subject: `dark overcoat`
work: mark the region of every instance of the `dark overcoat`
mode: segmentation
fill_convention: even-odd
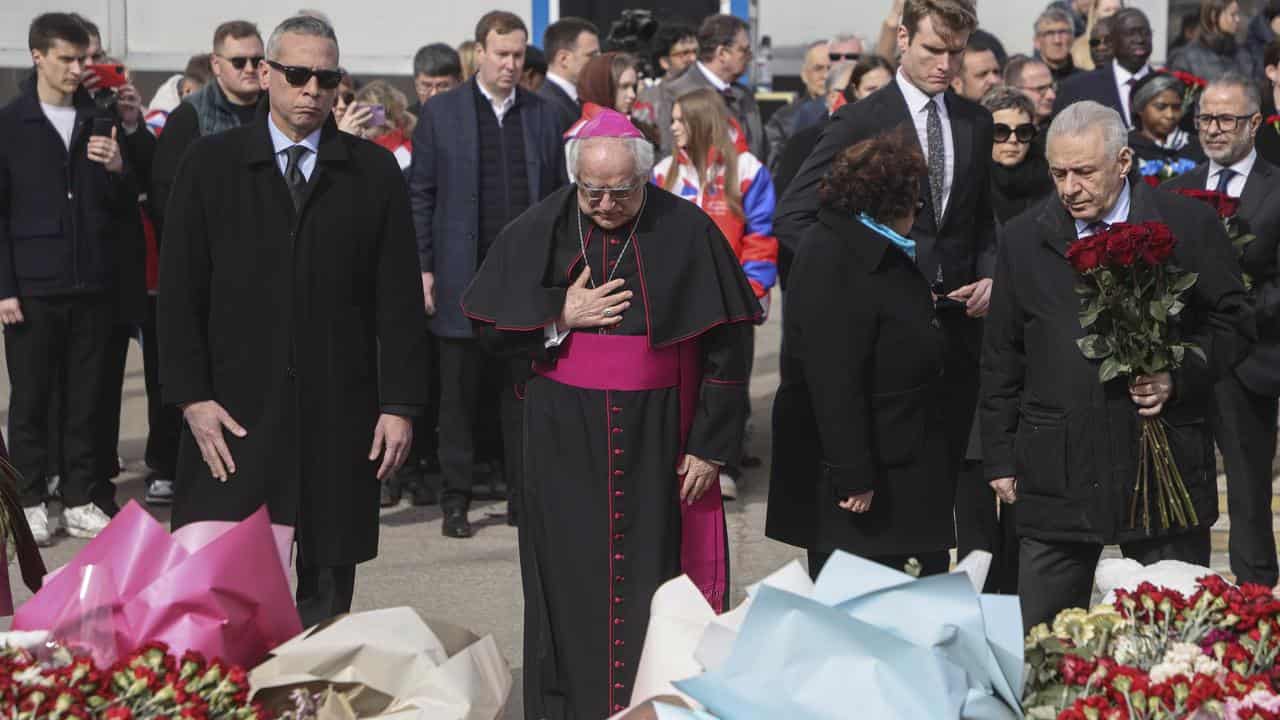
[[[1248,354],[1233,370],[1237,378],[1253,392],[1266,397],[1280,396],[1280,169],[1258,156],[1246,181],[1236,215],[1241,231],[1254,235],[1255,239],[1244,247],[1240,260],[1243,271],[1251,276],[1252,286],[1249,295],[1254,312],[1257,340]],[[1205,190],[1210,166],[1205,162],[1190,172],[1165,182],[1161,188]]]
[[[1075,223],[1054,195],[1010,222],[999,251],[991,308],[984,336],[980,414],[986,479],[1014,476],[1017,480],[1017,533],[1044,540],[1111,544],[1145,539],[1145,531],[1128,527],[1128,508],[1137,468],[1138,416],[1123,377],[1102,385],[1098,379],[1098,362],[1085,359],[1076,343],[1086,333],[1080,325],[1077,274],[1064,255],[1076,236]],[[1173,396],[1163,413],[1177,464],[1192,499],[1201,526],[1212,525],[1218,515],[1213,441],[1205,420],[1212,384],[1246,352],[1253,325],[1234,252],[1215,213],[1202,203],[1138,184],[1133,186],[1129,222],[1165,222],[1176,239],[1173,262],[1198,276],[1180,316],[1180,334],[1205,350],[1207,362],[1188,352],[1184,366],[1173,373]]]
[[[248,431],[243,439],[224,433],[238,471],[224,484],[212,478],[189,431],[184,429],[180,447],[173,524],[244,518],[266,502],[274,522],[297,525],[301,559],[311,565],[338,565],[366,561],[376,555],[379,522],[377,465],[367,459],[379,413],[416,414],[426,400],[426,331],[406,184],[393,155],[377,145],[339,131],[327,120],[301,214],[296,213],[274,153],[264,111],[255,123],[194,141],[177,174],[168,206],[160,276],[159,328],[162,387],[165,401],[173,405],[215,399]]]
[[[867,556],[941,551],[954,545],[953,507],[955,492],[946,445],[941,387],[946,339],[935,313],[929,283],[908,256],[854,218],[825,208],[797,251],[786,301],[781,378],[773,409],[773,461],[766,535],[794,545],[830,552],[839,549]],[[866,490],[875,490],[871,508],[866,514],[853,514],[836,506],[839,501]]]

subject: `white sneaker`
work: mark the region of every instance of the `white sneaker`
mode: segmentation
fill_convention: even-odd
[[[81,506],[65,508],[63,512],[63,518],[67,533],[73,537],[91,539],[97,536],[110,522],[110,518],[92,502]]]
[[[36,544],[42,547],[49,547],[52,542],[52,536],[50,531],[48,514],[46,506],[42,504],[37,506],[24,508],[24,513]]]
[[[722,498],[726,500],[732,500],[736,499],[738,492],[736,481],[728,474],[723,472],[719,474],[719,482]]]

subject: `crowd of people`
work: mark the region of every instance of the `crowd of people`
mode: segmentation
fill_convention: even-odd
[[[528,717],[600,718],[627,706],[655,588],[686,572],[717,610],[730,599],[724,507],[757,459],[746,447],[755,327],[782,311],[781,380],[775,396],[766,535],[806,550],[814,577],[836,549],[925,574],[947,572],[952,550],[993,552],[988,591],[1019,594],[1027,627],[1089,602],[1094,567],[1105,544],[1145,562],[1174,558],[1208,566],[1217,505],[1216,442],[1227,474],[1231,570],[1240,582],[1280,582],[1271,510],[1280,374],[1280,0],[1246,22],[1236,0],[1206,0],[1157,68],[1149,17],[1120,0],[1055,0],[1028,27],[1033,53],[1009,55],[1000,39],[979,27],[973,0],[899,0],[867,37],[844,33],[806,45],[796,99],[766,114],[743,78],[753,62],[752,27],[732,14],[661,23],[645,53],[580,18],[559,18],[537,39],[513,12],[485,12],[464,44],[428,43],[412,57],[413,97],[382,79],[361,84],[341,67],[337,31],[323,15],[304,10],[264,36],[251,21],[231,20],[146,104],[88,17],[47,12],[29,26],[33,71],[0,114],[0,313],[11,388],[8,439],[27,522],[37,543],[98,534],[114,515],[121,394],[130,339],[142,346],[148,407],[146,502],[173,506],[173,524],[243,518],[265,503],[275,521],[296,527],[299,612],[308,625],[350,609],[358,564],[377,555],[379,506],[440,504],[444,537],[469,539],[473,499],[504,499],[518,537],[525,605],[524,701]],[[1179,329],[1205,351],[1169,371],[1099,384],[1097,362],[1084,358],[1069,244],[1122,222],[1163,221],[1177,239],[1176,262],[1197,275]],[[1135,435],[1140,417],[1163,417],[1198,521],[1186,528],[1133,528],[1123,520],[1138,469]],[[1236,219],[1255,239],[1238,253],[1212,210],[1172,190],[1212,190],[1240,200]]]

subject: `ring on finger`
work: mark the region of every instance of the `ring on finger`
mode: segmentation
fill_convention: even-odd
[[[602,314],[604,317],[608,317],[612,315],[612,308],[606,308],[602,310]]]

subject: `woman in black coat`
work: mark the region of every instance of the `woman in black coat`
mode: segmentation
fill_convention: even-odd
[[[859,142],[839,155],[821,186],[819,222],[808,231],[791,271],[784,324],[781,386],[774,400],[773,463],[766,533],[772,538],[809,549],[810,573],[815,576],[832,551],[845,550],[901,570],[914,557],[927,574],[947,571],[954,539],[952,470],[949,466],[939,394],[945,339],[935,314],[929,283],[914,264],[914,243],[903,236],[914,222],[920,177],[927,171],[914,134],[901,130]]]

